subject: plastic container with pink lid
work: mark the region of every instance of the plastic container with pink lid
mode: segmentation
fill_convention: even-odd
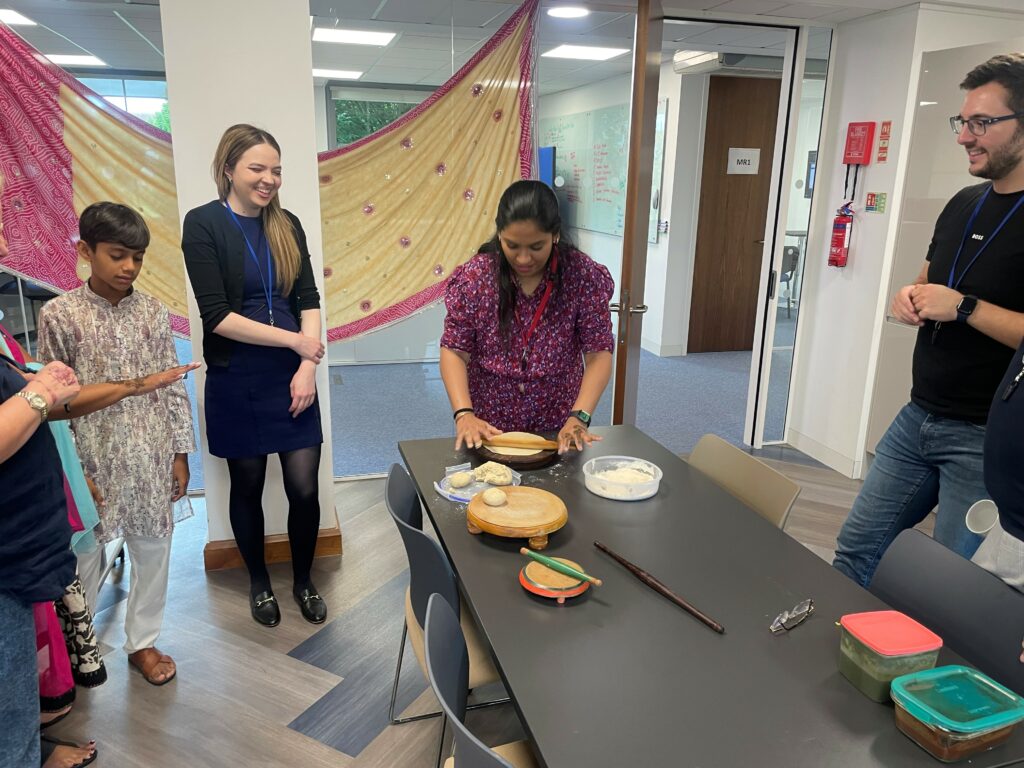
[[[840,672],[868,697],[880,703],[890,700],[890,682],[893,678],[935,667],[942,644],[941,638],[913,619],[897,611],[887,610],[844,615],[840,620],[841,636],[839,663]]]

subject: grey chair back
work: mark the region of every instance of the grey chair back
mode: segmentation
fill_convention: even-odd
[[[402,537],[410,566],[410,598],[415,616],[420,626],[425,627],[428,598],[433,594],[438,593],[446,600],[458,618],[460,611],[459,595],[454,573],[446,556],[438,543],[422,531],[422,512],[419,499],[412,481],[404,469],[395,463],[388,474],[385,492],[385,503]]]
[[[397,520],[421,531],[423,527],[422,509],[417,491],[413,482],[406,471],[397,463],[390,468],[386,482],[385,493],[385,501],[390,513]]]
[[[894,608],[912,617],[942,637],[945,644],[975,667],[1020,695],[1024,695],[1024,665],[1019,660],[1024,632],[1024,595],[984,569],[958,555],[919,531],[911,529],[899,534],[888,549],[879,564],[869,588],[871,592]]]
[[[467,702],[469,666],[467,648],[458,617],[452,610],[448,601],[438,594],[429,597],[425,630],[425,656],[430,683],[453,729],[457,768],[514,768],[511,764],[492,751],[471,733],[464,724]]]

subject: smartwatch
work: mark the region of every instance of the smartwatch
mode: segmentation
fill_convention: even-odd
[[[578,419],[584,426],[589,428],[592,418],[591,414],[584,410],[583,409],[571,411],[569,415]]]
[[[978,298],[972,295],[964,295],[956,307],[957,317],[957,322],[963,323],[967,323],[969,317],[973,312],[977,306]]]

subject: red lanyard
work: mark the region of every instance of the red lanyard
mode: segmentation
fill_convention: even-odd
[[[554,276],[557,272],[557,252],[553,249],[546,281],[546,286],[538,308],[535,312],[530,325],[523,335],[523,350],[521,360],[521,366],[522,370],[526,370],[527,357],[530,340],[540,322],[553,290],[554,282]]]

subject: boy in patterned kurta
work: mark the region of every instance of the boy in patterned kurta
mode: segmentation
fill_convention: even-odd
[[[93,479],[103,500],[96,537],[100,545],[124,536],[132,566],[125,622],[126,648],[131,663],[153,684],[169,683],[176,671],[173,660],[156,649],[166,598],[171,538],[175,517],[190,516],[186,494],[188,479],[187,453],[195,449],[190,403],[182,383],[123,400],[105,409],[73,420],[72,424],[86,474]],[[150,236],[142,216],[126,206],[99,202],[82,211],[78,254],[91,264],[91,277],[84,285],[45,304],[39,318],[39,354],[42,361],[60,360],[73,368],[82,384],[116,380],[132,388],[141,388],[141,379],[149,372],[178,365],[167,310],[158,300],[133,289]],[[102,547],[79,556],[79,568],[89,604],[95,604],[102,564]]]

